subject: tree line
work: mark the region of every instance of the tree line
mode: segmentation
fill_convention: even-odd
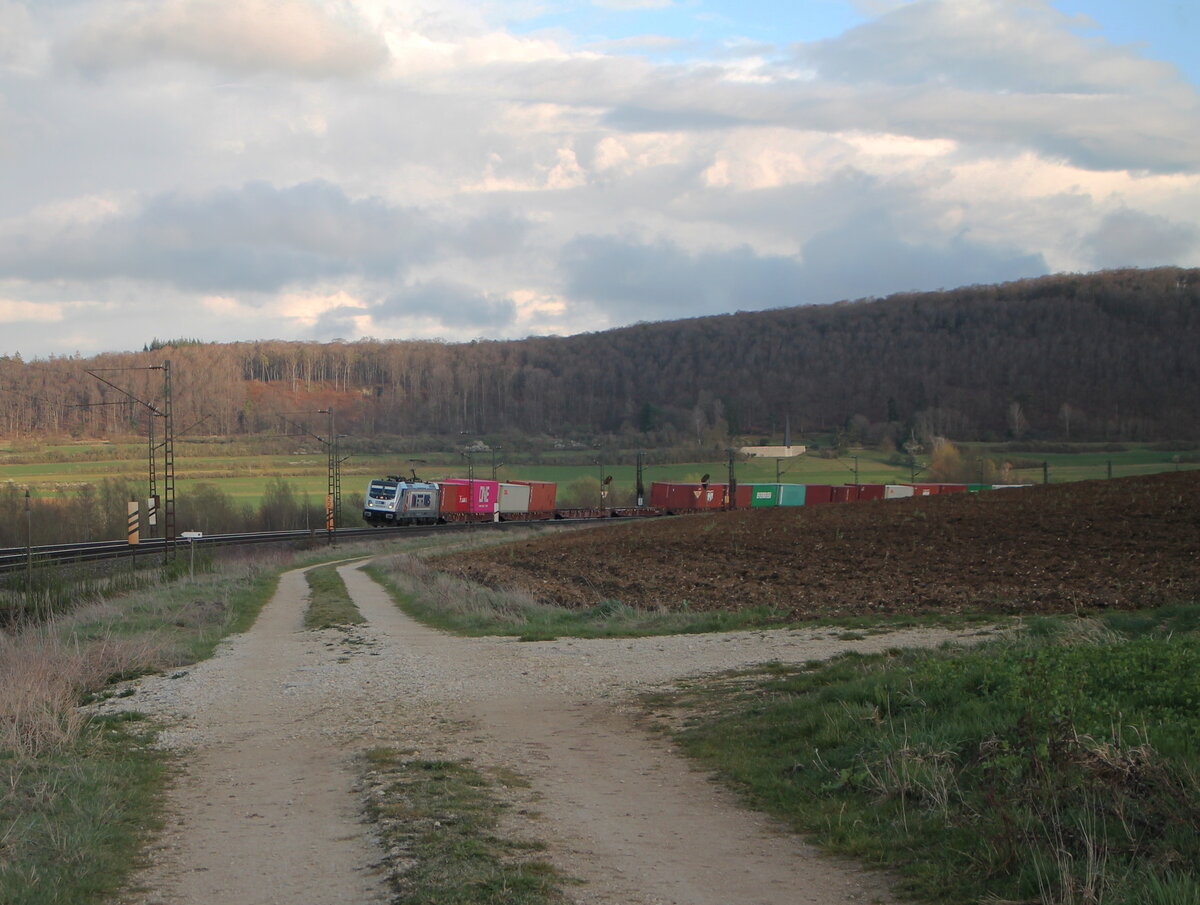
[[[366,437],[376,434],[455,436],[515,433],[555,437],[626,435],[646,445],[721,442],[730,436],[780,438],[786,421],[795,432],[835,428],[874,442],[940,436],[969,440],[1162,440],[1200,437],[1200,269],[1156,268],[1059,275],[1002,284],[654,323],[574,336],[457,343],[371,339],[328,343],[268,341],[217,344],[156,340],[140,352],[41,359],[0,358],[0,434],[100,437],[145,433],[151,420],[147,409],[86,370],[152,367],[171,360],[176,429],[226,436],[271,434],[286,430],[279,413],[335,409],[338,431]],[[103,372],[103,376],[140,399],[161,404],[164,375],[155,369]]]

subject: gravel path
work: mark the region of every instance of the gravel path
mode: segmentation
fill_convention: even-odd
[[[769,661],[802,662],[854,650],[937,644],[951,634],[919,629],[843,642],[829,629],[781,630],[614,640],[567,640],[525,644],[509,638],[462,639],[431,630],[406,617],[354,562],[339,569],[368,624],[349,631],[306,632],[301,627],[307,589],[301,572],[287,573],[251,631],[224,642],[215,657],[176,677],[144,677],[133,695],[103,705],[137,709],[167,723],[162,742],[182,753],[181,775],[171,791],[168,824],[124,905],[368,905],[388,901],[382,855],[362,817],[354,756],[367,747],[387,744],[429,757],[470,758],[478,768],[510,768],[529,780],[537,814],[511,829],[549,844],[548,856],[565,874],[585,881],[568,892],[579,905],[812,905],[889,901],[885,877],[822,855],[762,817],[740,808],[732,796],[689,766],[667,742],[635,728],[636,692],[689,676]]]

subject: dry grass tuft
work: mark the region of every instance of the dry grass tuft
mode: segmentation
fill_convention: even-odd
[[[53,625],[0,634],[0,686],[5,692],[0,698],[0,749],[31,757],[55,752],[74,743],[88,718],[78,706],[80,697],[87,692],[100,689],[114,676],[142,670],[159,661],[162,653],[157,643],[147,639],[99,639],[86,642],[60,637]]]

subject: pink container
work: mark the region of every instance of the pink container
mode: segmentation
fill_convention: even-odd
[[[445,485],[452,485],[460,487],[467,487],[468,511],[472,513],[498,513],[500,494],[499,482],[488,480],[474,480],[454,478],[439,482]]]

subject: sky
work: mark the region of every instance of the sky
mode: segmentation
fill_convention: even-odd
[[[480,339],[591,332],[632,323],[835,301],[1126,266],[1200,265],[1200,4],[1178,0],[472,0],[0,0],[0,355],[45,358],[139,349],[153,339],[245,340]]]

